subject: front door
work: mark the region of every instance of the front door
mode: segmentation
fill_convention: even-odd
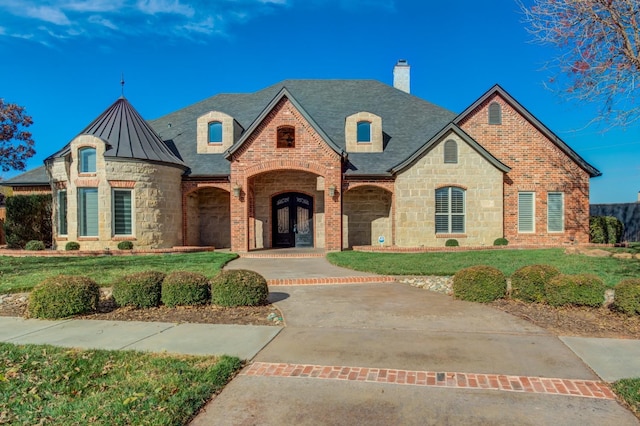
[[[272,231],[273,239],[273,247],[313,247],[313,198],[304,194],[291,192],[277,195],[272,200],[273,220],[272,218],[273,227]]]

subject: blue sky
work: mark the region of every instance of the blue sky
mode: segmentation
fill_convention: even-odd
[[[0,0],[0,98],[25,106],[35,122],[32,128],[38,154],[28,162],[29,169],[41,165],[43,159],[63,146],[120,96],[120,77],[124,73],[126,97],[146,119],[156,118],[218,93],[253,92],[288,78],[375,79],[392,85],[392,68],[398,59],[406,59],[411,66],[411,93],[455,112],[461,112],[497,82],[604,175],[591,180],[591,203],[635,202],[640,188],[640,123],[626,129],[608,130],[587,125],[597,112],[596,105],[568,103],[543,86],[551,75],[543,66],[556,53],[553,49],[531,43],[515,0],[436,2],[425,0],[6,0]],[[6,179],[19,173],[13,171],[0,175]]]

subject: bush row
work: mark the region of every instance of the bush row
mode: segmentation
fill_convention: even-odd
[[[571,275],[561,274],[557,268],[547,265],[530,265],[519,269],[511,277],[511,286],[510,297],[526,302],[547,303],[553,306],[562,306],[566,305],[598,307],[603,305],[606,286],[599,277],[589,274],[579,274]],[[507,296],[507,278],[499,269],[489,266],[480,265],[463,269],[455,274],[453,280],[453,291],[454,297],[464,300],[479,302],[489,302]],[[616,310],[631,315],[640,315],[640,279],[625,279],[615,287],[615,297],[612,307]]]
[[[256,272],[244,270],[228,270],[220,273],[210,281],[202,274],[184,271],[178,271],[167,274],[155,271],[147,271],[121,276],[113,285],[112,294],[117,306],[130,306],[138,308],[150,308],[163,304],[170,307],[213,303],[217,305],[229,307],[236,306],[255,306],[267,303],[268,291],[266,280]],[[85,277],[61,275],[47,279],[34,287],[29,299],[28,310],[29,316],[37,318],[62,318],[95,311],[99,298],[99,287],[94,281]]]

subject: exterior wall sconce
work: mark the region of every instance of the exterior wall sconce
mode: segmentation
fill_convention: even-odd
[[[234,197],[238,198],[240,196],[241,190],[242,189],[241,185],[240,185],[236,183],[233,188],[233,193]]]
[[[328,189],[328,194],[330,197],[334,197],[335,196],[336,186],[337,185],[331,184]]]

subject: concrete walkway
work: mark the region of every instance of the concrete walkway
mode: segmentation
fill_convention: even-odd
[[[205,407],[192,425],[283,424],[551,424],[599,425],[604,424],[636,425],[640,423],[631,413],[619,405],[609,387],[560,339],[527,322],[486,306],[455,300],[451,297],[401,284],[378,284],[271,286],[271,297],[284,314],[287,327],[256,356],[251,364]],[[351,276],[353,272],[329,265],[322,259],[241,259],[229,263],[228,268],[252,269],[274,280],[283,267],[288,275],[312,273],[327,276]],[[633,368],[620,374],[638,375]],[[609,349],[616,350],[616,342],[608,342]],[[623,350],[635,350],[635,342]]]

